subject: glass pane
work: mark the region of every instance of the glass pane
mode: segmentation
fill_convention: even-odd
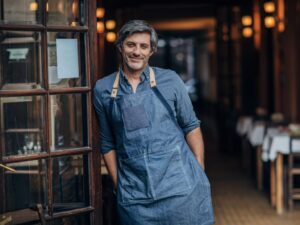
[[[41,16],[42,18],[40,1],[34,0],[0,0],[0,23],[9,24],[36,24],[41,23]]]
[[[41,88],[42,84],[41,47],[41,36],[40,32],[22,31],[5,31],[1,30],[0,35],[0,90],[11,90],[30,89],[34,89]]]
[[[76,148],[80,147],[87,146],[87,98],[86,94],[61,94],[59,95],[52,95],[50,103],[51,105],[51,138],[52,136],[51,145],[51,150],[57,150],[69,148]]]
[[[75,87],[86,86],[86,70],[85,45],[86,47],[85,38],[85,34],[76,32],[48,32],[48,65],[49,83],[51,88]]]
[[[4,213],[5,212],[17,210],[27,208],[34,206],[38,203],[40,203],[45,206],[47,202],[47,185],[46,160],[32,160],[34,161],[29,161],[13,163],[6,164],[6,166],[10,168],[15,170],[15,173],[9,170],[5,170],[1,169],[1,181],[3,181],[3,185],[4,199],[1,199],[2,202],[0,212]]]
[[[54,220],[48,223],[48,225],[87,225],[91,224],[90,219],[90,214],[86,214],[88,215],[80,215],[72,217],[68,217]]]
[[[23,96],[19,97],[0,97],[0,126],[1,142],[2,154],[7,156],[14,155],[23,155],[41,153],[39,152],[45,151],[45,143],[44,136],[45,138],[44,125],[44,97],[38,96]]]
[[[85,23],[85,1],[83,0],[48,0],[48,25],[58,25],[77,26],[84,25]]]
[[[53,197],[54,201],[53,210],[54,212],[58,212],[68,210],[89,206],[88,169],[88,156],[77,155],[73,156],[68,156],[53,158],[53,166],[52,170],[53,174]]]

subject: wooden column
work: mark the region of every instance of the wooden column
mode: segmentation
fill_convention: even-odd
[[[300,46],[299,42],[300,32],[299,25],[300,27],[299,16],[300,18],[299,12],[300,8],[296,6],[300,4],[300,0],[292,0],[290,1],[285,1],[286,7],[285,6],[286,12],[286,21],[287,21],[284,33],[284,45],[285,52],[284,50],[285,59],[286,83],[287,97],[288,101],[284,101],[284,111],[289,119],[296,121],[300,119],[300,101],[299,96],[300,92],[298,87],[300,80],[299,76],[300,68],[298,61],[300,55],[299,50]]]
[[[95,112],[91,104],[90,109],[92,112],[92,117],[90,121],[92,129],[92,135],[91,144],[93,149],[92,158],[91,173],[90,173],[92,180],[92,205],[95,209],[93,215],[93,220],[91,224],[98,225],[103,225],[102,204],[102,193],[101,172],[100,170],[101,166],[100,162],[99,139],[99,129],[97,120]],[[99,79],[99,74],[98,47],[97,49],[98,43],[97,37],[96,20],[96,14],[97,2],[98,4],[102,3],[102,0],[89,0],[86,5],[88,6],[89,18],[89,42],[90,52],[89,57],[91,80],[90,78],[91,84],[91,88],[93,88],[97,79]]]
[[[276,163],[276,210],[278,214],[282,214],[284,210],[284,204],[283,179],[283,154],[279,153],[277,154]]]

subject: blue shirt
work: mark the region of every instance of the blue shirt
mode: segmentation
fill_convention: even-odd
[[[184,85],[178,74],[171,70],[153,67],[155,74],[156,83],[158,88],[171,107],[179,125],[185,135],[192,130],[200,126],[200,122],[197,118],[194,112],[191,101]],[[111,111],[110,105],[112,100],[111,95],[113,85],[117,72],[115,72],[97,81],[93,91],[94,99],[93,97],[94,106],[98,116],[100,127],[101,152],[104,154],[116,148],[116,144],[113,129],[111,125],[110,118]],[[120,81],[118,93],[118,96],[135,94],[133,91],[131,86],[121,70],[120,73]],[[146,67],[141,76],[141,81],[138,86],[136,92],[142,92],[151,89],[149,79],[149,67]]]

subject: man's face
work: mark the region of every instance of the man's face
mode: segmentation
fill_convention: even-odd
[[[148,63],[149,58],[152,54],[150,39],[150,34],[146,32],[142,32],[144,33],[135,33],[125,39],[121,47],[120,51],[121,51],[124,69],[126,69],[130,71],[131,72],[142,72]]]

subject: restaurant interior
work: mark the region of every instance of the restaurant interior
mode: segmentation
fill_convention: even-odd
[[[215,225],[300,225],[300,87],[300,64],[297,59],[300,55],[300,0],[101,0],[0,0],[0,224],[97,225],[121,225],[117,215],[116,200],[112,183],[99,150],[99,126],[92,102],[92,91],[96,81],[116,71],[119,66],[119,57],[114,43],[119,29],[128,21],[134,19],[145,20],[154,27],[158,34],[158,48],[149,61],[150,66],[172,69],[180,76],[192,101],[194,109],[200,121],[205,144],[205,170],[211,183]]]

